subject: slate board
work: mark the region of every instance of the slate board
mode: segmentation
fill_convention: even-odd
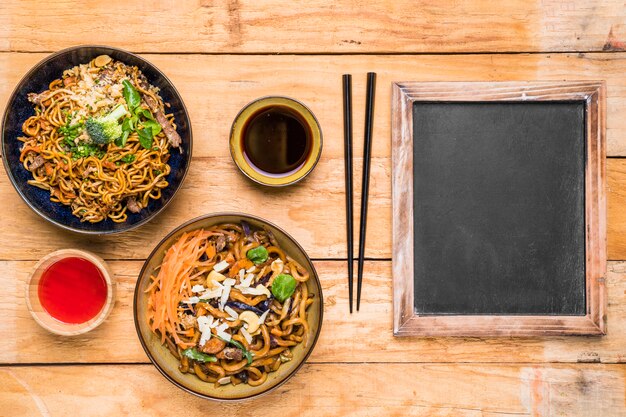
[[[413,103],[414,259],[414,296],[416,313],[423,315],[464,314],[497,315],[585,315],[585,102],[417,102]]]

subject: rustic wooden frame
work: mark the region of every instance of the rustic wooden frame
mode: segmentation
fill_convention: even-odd
[[[605,294],[606,252],[606,163],[605,121],[606,105],[605,81],[579,81],[557,82],[399,82],[392,85],[392,158],[393,246],[393,315],[395,336],[500,336],[601,335],[606,333],[606,298]],[[414,306],[413,241],[413,103],[417,101],[478,101],[584,101],[586,105],[586,135],[587,155],[585,175],[586,279],[586,316],[513,315],[418,315]]]

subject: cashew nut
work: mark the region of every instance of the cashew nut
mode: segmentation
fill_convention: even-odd
[[[259,318],[254,312],[250,311],[244,311],[239,314],[239,319],[243,321],[248,324],[247,329],[248,333],[252,333],[256,331],[259,327]]]

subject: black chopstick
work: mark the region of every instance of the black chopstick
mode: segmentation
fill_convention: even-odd
[[[359,248],[357,289],[357,299],[356,310],[359,311],[362,285],[364,259],[368,200],[371,151],[375,89],[376,73],[370,72],[367,75],[367,87],[366,100],[365,123],[364,146],[363,165],[362,188]]]
[[[351,74],[343,74],[343,105],[344,127],[344,148],[345,170],[346,204],[347,238],[347,255],[348,277],[349,303],[349,312],[353,313],[353,190],[352,147],[352,81]]]

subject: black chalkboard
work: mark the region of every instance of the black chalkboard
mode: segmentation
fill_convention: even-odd
[[[417,314],[540,315],[585,315],[585,291],[585,102],[545,102],[413,102],[414,303]]]

